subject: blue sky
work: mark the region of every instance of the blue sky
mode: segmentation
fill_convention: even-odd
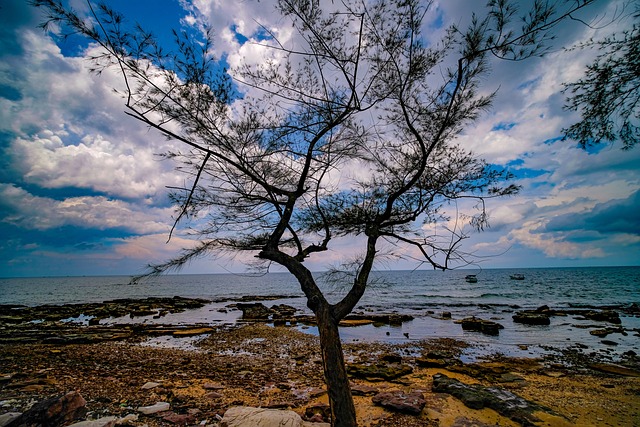
[[[36,28],[42,17],[23,1],[0,0],[0,277],[23,276],[139,274],[148,263],[164,261],[194,243],[182,229],[167,243],[174,210],[168,200],[166,186],[185,186],[185,177],[174,170],[174,165],[155,156],[173,145],[124,115],[124,102],[112,89],[122,84],[116,73],[90,74],[88,62],[80,57],[88,45],[74,38],[62,42]],[[523,63],[495,63],[484,90],[499,90],[493,109],[460,136],[460,142],[493,164],[510,167],[523,189],[518,196],[489,202],[490,228],[469,240],[465,249],[478,255],[482,268],[614,265],[640,265],[640,148],[624,153],[615,145],[590,152],[579,150],[572,142],[560,140],[560,130],[577,118],[563,109],[562,82],[578,79],[592,52],[565,52],[556,47],[548,56]],[[170,41],[170,27],[191,26],[206,17],[216,32],[215,53],[233,66],[260,58],[261,48],[250,41],[264,39],[264,31],[258,23],[274,29],[282,22],[271,10],[271,1],[218,2],[203,0],[189,2],[112,0],[112,6],[153,31],[162,41]],[[431,32],[441,31],[443,23],[468,20],[468,1],[438,2],[427,22]],[[183,272],[243,271],[243,258],[217,258],[196,261]],[[606,33],[612,28],[594,29],[571,22],[558,29],[558,42],[567,45]],[[621,2],[601,1],[590,14],[610,14]],[[352,249],[353,241],[343,241],[330,254],[334,261]],[[380,268],[414,268],[412,262],[387,261]],[[311,268],[322,271],[328,260],[310,258]],[[81,10],[84,2],[75,0],[71,2]]]

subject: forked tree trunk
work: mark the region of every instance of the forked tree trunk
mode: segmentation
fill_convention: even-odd
[[[338,321],[334,319],[331,313],[330,307],[324,306],[317,309],[316,316],[320,339],[325,380],[327,386],[332,419],[331,422],[333,427],[356,427],[356,414],[346,369],[338,328]]]

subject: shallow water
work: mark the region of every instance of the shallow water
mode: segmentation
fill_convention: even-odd
[[[617,356],[630,349],[640,354],[640,318],[621,315],[622,326],[631,332],[626,336],[614,333],[605,339],[617,342],[617,347],[602,344],[602,339],[589,334],[589,329],[575,327],[593,325],[600,327],[611,326],[605,323],[581,320],[576,316],[552,317],[550,326],[530,326],[514,323],[511,316],[520,309],[534,309],[544,304],[555,309],[579,307],[640,304],[640,267],[611,268],[571,268],[465,271],[391,271],[375,273],[373,282],[355,311],[363,313],[394,313],[411,314],[416,318],[400,327],[366,325],[354,328],[341,328],[341,336],[347,342],[362,340],[400,343],[429,338],[449,337],[475,343],[489,353],[497,351],[510,355],[534,355],[545,351],[543,346],[566,347],[579,343],[588,346],[590,351],[598,351]],[[16,304],[31,305],[100,302],[117,298],[137,298],[169,296],[198,297],[218,301],[195,310],[168,315],[161,318],[145,317],[109,319],[113,323],[216,324],[233,324],[241,315],[240,311],[228,307],[230,299],[251,295],[290,295],[294,297],[264,302],[267,306],[275,304],[290,304],[304,313],[310,314],[297,284],[288,273],[275,273],[262,276],[225,274],[217,275],[171,275],[147,279],[133,285],[126,276],[0,279],[0,304]],[[464,331],[459,324],[438,318],[445,311],[450,312],[453,319],[476,316],[497,321],[505,327],[497,337]],[[330,301],[338,301],[346,290],[340,284],[321,283]],[[477,273],[478,283],[465,283],[464,276],[470,273]],[[522,281],[510,280],[509,275],[522,272],[526,278]],[[520,345],[528,346],[527,350],[520,349]],[[304,330],[314,334],[314,328]]]

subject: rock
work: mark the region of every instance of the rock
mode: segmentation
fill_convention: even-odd
[[[137,419],[139,418],[137,414],[129,414],[119,419],[118,420],[116,424],[119,425],[125,425],[133,423],[139,420]]]
[[[398,390],[394,391],[382,392],[372,398],[373,403],[382,407],[404,413],[407,413],[417,415],[421,413],[426,404],[426,400],[421,392],[404,393],[403,391]]]
[[[61,425],[68,424],[85,416],[87,412],[85,399],[76,390],[59,397],[54,397],[37,403],[27,411],[21,415],[10,420],[6,425],[7,427],[11,426],[32,425]]]
[[[584,317],[590,320],[600,321],[604,321],[616,324],[621,324],[621,320],[618,313],[612,310],[605,310],[601,311],[590,311],[583,313]]]
[[[297,310],[296,308],[285,304],[280,304],[278,305],[273,305],[270,310],[271,310],[274,319],[290,318],[290,317],[294,316]]]
[[[625,376],[640,377],[640,371],[622,366],[618,365],[609,364],[601,363],[594,363],[589,365],[590,368],[599,371],[619,375]]]
[[[402,364],[383,364],[371,365],[351,364],[347,366],[348,374],[354,377],[368,379],[377,379],[392,380],[411,373],[413,372],[413,368],[411,366]]]
[[[529,325],[550,325],[550,319],[548,315],[544,313],[521,311],[512,316],[514,322]]]
[[[279,427],[283,426],[290,427],[303,427],[303,421],[301,417],[293,411],[238,406],[230,408],[226,411],[220,423],[220,427]]]
[[[22,413],[14,412],[9,412],[4,414],[0,415],[0,427],[4,427],[12,423],[13,420],[22,415]]]
[[[155,388],[160,386],[161,384],[157,382],[147,382],[140,388],[143,390],[147,390]]]
[[[180,337],[184,337],[195,336],[208,333],[211,333],[215,331],[215,329],[210,327],[204,327],[202,328],[196,328],[180,329],[173,332],[173,336]]]
[[[614,328],[610,327],[605,328],[601,329],[596,329],[589,331],[590,334],[596,336],[603,338],[610,334],[617,333],[624,333],[624,332],[623,328],[619,327]]]
[[[115,416],[109,416],[93,420],[87,420],[72,424],[66,427],[112,427],[117,424],[121,424],[120,420]]]
[[[538,411],[545,411],[551,413],[548,409],[527,400],[507,390],[495,387],[485,387],[479,384],[466,384],[442,374],[436,374],[433,378],[433,392],[447,393],[459,399],[469,408],[476,409],[490,408],[507,417],[514,421],[526,426],[533,425],[540,420],[532,414]]]
[[[242,319],[249,320],[267,320],[272,313],[273,312],[262,303],[238,303],[237,306],[243,312]]]
[[[331,410],[329,404],[319,403],[310,406],[305,409],[305,417],[310,421],[322,422],[326,422],[330,421],[331,417]]]
[[[415,359],[416,364],[420,367],[429,368],[439,368],[446,367],[448,363],[446,359],[440,359],[424,357],[419,357]]]
[[[352,384],[351,387],[352,394],[356,396],[363,396],[374,395],[379,393],[379,390],[377,388],[365,385],[359,384]]]
[[[192,414],[177,414],[172,412],[162,417],[162,419],[173,424],[182,425],[194,425],[196,421],[196,417]]]
[[[225,388],[223,385],[215,383],[206,383],[202,385],[205,390],[221,390]]]
[[[451,319],[452,317],[452,313],[447,311],[446,311],[442,313],[441,318],[444,319]]]
[[[399,363],[402,361],[402,357],[400,355],[392,353],[387,353],[389,354],[384,354],[379,357],[379,360],[389,363]]]
[[[488,335],[498,335],[500,329],[504,329],[504,327],[498,323],[489,320],[485,320],[475,317],[469,317],[461,320],[461,325],[463,330],[465,330],[481,332]]]
[[[601,343],[610,346],[615,346],[620,345],[616,342],[611,340],[601,340]]]
[[[344,319],[339,322],[339,326],[344,327],[353,327],[367,325],[372,324],[375,322],[373,320],[369,319]]]
[[[140,407],[137,408],[137,411],[142,413],[146,415],[154,414],[160,412],[168,411],[170,408],[170,404],[167,402],[158,402],[155,404],[150,406]]]

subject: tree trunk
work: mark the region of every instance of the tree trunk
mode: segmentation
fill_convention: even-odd
[[[357,427],[355,407],[349,384],[338,328],[338,321],[332,315],[330,306],[324,305],[316,311],[316,316],[320,339],[325,379],[327,386],[332,418],[331,422],[333,427]]]

